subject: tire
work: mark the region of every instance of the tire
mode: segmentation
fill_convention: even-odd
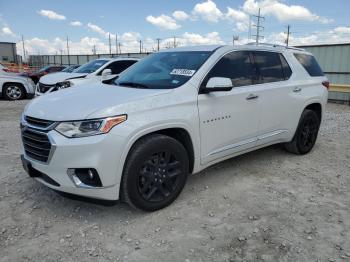
[[[18,100],[22,99],[26,96],[26,92],[24,88],[21,84],[17,83],[5,83],[2,90],[3,97],[8,100]]]
[[[124,167],[121,185],[121,199],[133,207],[146,211],[153,211],[161,209],[171,204],[178,196],[181,192],[186,182],[189,170],[189,163],[187,151],[182,144],[173,138],[159,134],[154,134],[145,137],[135,143],[129,153]]]
[[[320,120],[318,116],[315,111],[311,110],[305,109],[302,114],[295,134],[292,141],[284,144],[285,148],[287,151],[295,154],[302,155],[309,153],[313,148],[316,141],[320,125]]]

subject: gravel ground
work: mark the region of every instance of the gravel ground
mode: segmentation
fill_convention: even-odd
[[[19,158],[20,147],[19,128],[19,116],[28,101],[10,102],[0,100],[0,261],[350,261],[350,106],[329,104],[316,146],[312,152],[305,156],[297,156],[287,153],[277,145],[228,160],[189,177],[187,185],[178,199],[169,207],[154,213],[137,212],[121,202],[109,206],[63,197],[28,177],[22,169]]]

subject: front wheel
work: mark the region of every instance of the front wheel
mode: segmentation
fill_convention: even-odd
[[[182,190],[185,184],[189,170],[189,163],[187,151],[182,144],[173,138],[159,134],[154,134],[141,139],[133,146],[128,156],[123,172],[123,176],[121,186],[121,195],[122,199],[132,206],[145,211],[154,211],[165,207],[171,204],[178,196]]]
[[[3,86],[3,90],[2,90],[4,98],[8,100],[19,100],[24,98],[25,96],[25,90],[21,84],[15,83],[8,83]]]
[[[301,155],[306,154],[311,151],[316,141],[320,125],[320,120],[318,116],[315,111],[305,109],[302,114],[295,134],[291,142],[285,144],[286,150],[292,153]]]

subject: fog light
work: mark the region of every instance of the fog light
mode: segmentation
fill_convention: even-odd
[[[97,171],[93,168],[71,168],[67,170],[67,173],[75,185],[75,186],[83,188],[93,188],[102,187],[102,184]]]

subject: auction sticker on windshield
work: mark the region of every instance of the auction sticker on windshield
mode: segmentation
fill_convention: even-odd
[[[175,75],[190,76],[194,76],[192,75],[196,72],[195,70],[183,69],[174,69],[170,72],[171,75]]]

